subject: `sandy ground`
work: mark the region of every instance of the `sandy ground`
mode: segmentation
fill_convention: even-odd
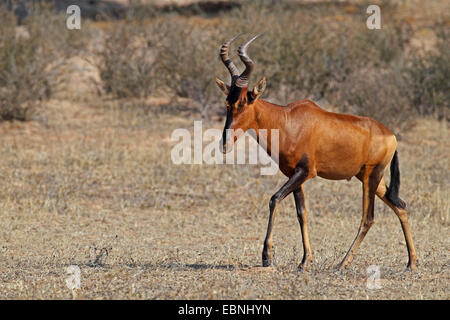
[[[0,123],[0,299],[44,298],[119,299],[432,299],[449,299],[449,228],[448,175],[450,148],[447,123],[423,119],[403,137],[399,144],[400,167],[402,174],[401,195],[408,205],[413,236],[419,257],[418,271],[406,272],[407,252],[399,221],[393,212],[380,201],[376,201],[376,222],[365,239],[351,266],[343,271],[334,271],[334,267],[342,258],[355,236],[361,217],[361,186],[359,181],[328,181],[318,178],[305,183],[313,261],[309,273],[298,272],[296,268],[303,254],[293,198],[289,196],[280,206],[274,230],[275,269],[258,269],[268,218],[268,200],[286,180],[281,174],[260,177],[258,165],[173,165],[169,156],[174,143],[169,138],[175,128],[193,128],[192,120],[169,114],[160,108],[129,108],[120,102],[102,102],[74,103],[62,100],[51,100],[46,109],[48,123]],[[75,264],[80,270],[81,288],[72,291],[66,286],[67,268]],[[367,268],[373,265],[379,272],[381,289],[368,289],[366,280],[374,273]],[[220,129],[223,124],[218,122],[209,125]]]

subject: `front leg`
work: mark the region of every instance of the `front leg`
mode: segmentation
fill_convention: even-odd
[[[271,252],[272,246],[272,232],[275,216],[276,208],[279,202],[292,192],[300,187],[306,180],[308,176],[308,162],[306,156],[304,156],[295,169],[294,173],[289,179],[271,198],[269,204],[270,213],[267,231],[264,243],[264,246],[262,254],[262,264],[265,268],[272,264],[272,256]]]

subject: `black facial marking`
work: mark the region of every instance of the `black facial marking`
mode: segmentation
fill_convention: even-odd
[[[226,143],[228,137],[227,136],[228,130],[230,127],[233,120],[233,114],[231,109],[228,109],[227,111],[227,115],[225,124],[222,136],[222,142],[223,144]]]
[[[238,100],[242,90],[242,88],[232,85],[230,89],[230,91],[227,97],[227,101],[230,106],[233,106],[237,101]]]

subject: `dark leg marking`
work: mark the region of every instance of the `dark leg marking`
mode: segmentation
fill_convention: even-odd
[[[266,267],[271,265],[272,261],[272,256],[270,252],[272,247],[272,232],[275,216],[275,210],[278,203],[284,199],[288,195],[295,190],[301,187],[307,177],[309,172],[308,165],[308,159],[304,154],[296,167],[293,174],[289,179],[271,198],[269,204],[270,213],[269,218],[268,226],[262,254],[262,264]]]

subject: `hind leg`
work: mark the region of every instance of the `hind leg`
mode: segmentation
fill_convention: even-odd
[[[374,223],[374,204],[375,192],[384,171],[380,165],[375,167],[366,167],[362,173],[360,177],[363,185],[363,214],[358,232],[350,248],[342,261],[338,266],[339,270],[347,266],[351,263],[354,254],[355,254],[364,238],[371,227]]]
[[[415,270],[415,266],[417,261],[417,257],[414,246],[410,229],[406,210],[397,206],[390,201],[385,195],[387,190],[385,182],[383,177],[377,189],[376,194],[379,198],[389,206],[396,214],[400,221],[404,235],[408,252],[409,260],[407,268],[411,270]],[[400,198],[400,202],[404,202],[401,200]]]

